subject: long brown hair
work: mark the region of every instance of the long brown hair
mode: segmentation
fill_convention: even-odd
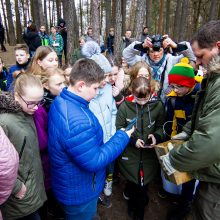
[[[54,49],[48,46],[41,46],[39,47],[38,47],[32,60],[27,71],[29,73],[35,75],[41,75],[44,70],[42,68],[38,63],[38,60],[42,61],[46,56],[52,52],[55,52]]]

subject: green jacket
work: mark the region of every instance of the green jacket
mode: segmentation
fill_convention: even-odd
[[[49,37],[49,46],[50,46],[54,49],[57,54],[58,55],[62,55],[63,51],[64,44],[62,36],[59,34],[57,32],[54,40],[52,33]]]
[[[210,68],[209,72],[208,77],[203,79],[201,86],[201,91],[197,92],[191,124],[187,124],[191,126],[191,134],[189,139],[177,148],[174,148],[170,153],[170,159],[172,166],[176,169],[180,171],[185,171],[189,172],[193,175],[195,179],[202,181],[214,183],[220,183],[220,114],[220,55],[210,63]]]
[[[143,166],[144,174],[144,183],[145,185],[153,179],[157,173],[159,166],[158,160],[155,153],[155,149],[139,149],[135,147],[136,139],[142,139],[146,144],[149,134],[154,134],[155,138],[156,138],[158,143],[161,142],[163,135],[162,127],[164,122],[165,114],[163,106],[160,101],[154,101],[150,104],[146,104],[143,106],[137,105],[135,102],[126,100],[126,101],[122,103],[118,111],[116,122],[116,129],[124,128],[128,125],[130,120],[137,116],[138,120],[135,128],[136,128],[130,140],[130,142],[123,153],[118,159],[120,171],[125,178],[130,181],[138,184],[139,174],[139,167],[141,159],[141,153],[142,155]],[[149,125],[151,121],[151,126]]]
[[[73,56],[73,63],[74,63],[78,60],[82,58],[84,58],[84,57],[81,52],[81,48],[76,48],[74,51],[72,58]]]
[[[19,162],[19,167],[17,180],[11,195],[5,203],[1,206],[1,210],[3,215],[4,220],[16,219],[21,218],[34,212],[40,208],[46,200],[46,196],[44,186],[43,175],[40,156],[36,131],[35,125],[32,116],[25,114],[20,108],[11,95],[6,95],[3,93],[1,93],[0,98],[0,125],[4,130],[9,139],[12,143],[16,149],[19,154],[20,161]],[[27,191],[23,199],[18,199],[14,196],[20,191],[22,183],[24,183],[27,189]]]

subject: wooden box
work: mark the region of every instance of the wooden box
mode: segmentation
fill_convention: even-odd
[[[175,173],[169,176],[164,172],[165,178],[171,182],[177,185],[179,185],[189,181],[193,178],[192,177],[189,173],[176,171]],[[183,141],[177,140],[170,140],[159,144],[154,147],[158,158],[161,165],[160,155],[161,156],[162,156],[168,153],[169,151],[167,146],[169,142],[173,144],[174,147],[182,143],[183,143]]]

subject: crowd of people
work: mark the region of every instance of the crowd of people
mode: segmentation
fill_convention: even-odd
[[[51,27],[51,35],[46,34],[45,26],[40,27],[39,31],[30,19],[22,37],[26,44],[17,44],[14,49],[16,63],[7,70],[4,65],[4,57],[0,58],[0,210],[0,219],[43,220],[50,218],[72,220],[86,220],[99,219],[96,206],[100,204],[108,208],[114,205],[111,201],[113,182],[118,180],[120,174],[126,181],[123,196],[127,203],[127,211],[131,219],[138,220],[147,219],[144,208],[149,204],[148,185],[158,176],[161,180],[161,188],[158,193],[161,198],[175,196],[178,200],[174,210],[168,210],[166,220],[220,220],[220,151],[218,146],[220,99],[219,75],[220,71],[220,20],[208,22],[199,29],[190,42],[175,42],[167,35],[149,35],[147,26],[137,39],[133,39],[131,30],[127,30],[121,42],[121,60],[114,58],[114,29],[110,28],[105,47],[102,35],[97,43],[94,39],[92,27],[89,27],[86,35],[79,38],[79,47],[73,53],[74,65],[62,67],[62,55],[67,53],[67,31],[64,20],[60,19],[57,27]],[[154,149],[156,145],[172,139],[183,141],[174,148],[170,142],[171,151],[158,159]],[[176,186],[165,178],[177,171],[188,172],[193,178],[180,186]]]

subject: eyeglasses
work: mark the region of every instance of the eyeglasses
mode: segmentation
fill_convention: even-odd
[[[176,90],[174,89],[179,90],[180,90],[184,88],[186,86],[176,85],[169,85],[169,86],[172,90]]]
[[[27,101],[19,94],[18,94],[21,99],[26,103],[28,109],[32,109],[36,107],[37,105],[38,107],[43,105],[44,104],[46,100],[44,99],[42,99],[42,100],[38,102],[32,101]]]

